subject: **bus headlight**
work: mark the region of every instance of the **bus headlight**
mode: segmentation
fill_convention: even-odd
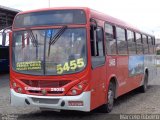
[[[12,85],[11,83],[11,88],[14,89],[15,92],[19,93],[23,93],[24,92],[21,86],[22,85],[20,85],[17,83],[13,81]]]
[[[76,95],[77,93],[78,92],[74,89],[72,89],[72,95]]]
[[[19,87],[18,89],[18,93],[21,93],[22,92],[22,88]]]
[[[70,89],[68,93],[65,95],[73,96],[74,95],[78,95],[82,93],[86,87],[88,85],[86,81],[83,81],[79,83]]]
[[[78,84],[78,88],[81,89],[84,87],[80,84]]]
[[[16,88],[17,86],[18,85],[14,82],[13,84],[13,88]]]

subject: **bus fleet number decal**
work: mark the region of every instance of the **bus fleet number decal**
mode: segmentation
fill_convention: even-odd
[[[65,71],[74,70],[77,68],[82,68],[84,66],[84,62],[83,58],[80,58],[76,60],[72,60],[69,62],[65,62],[64,65],[60,64],[57,65],[57,74],[61,74]]]

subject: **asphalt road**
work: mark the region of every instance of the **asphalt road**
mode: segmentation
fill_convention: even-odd
[[[160,78],[160,74],[151,82],[150,83],[148,90],[146,93],[141,93],[140,94],[138,90],[135,90],[118,98],[115,102],[114,108],[113,110],[110,114],[102,113],[101,113],[97,110],[95,110],[89,113],[72,111],[52,112],[54,111],[46,112],[42,112],[38,109],[40,108],[32,107],[24,107],[26,108],[18,107],[14,107],[10,106],[10,102],[9,81],[9,75],[7,74],[1,74],[0,77],[0,114],[1,114],[0,118],[10,120],[10,119],[14,120],[18,119],[23,120],[31,120],[29,119],[36,120],[51,120],[49,119],[56,120],[64,120],[62,119],[68,120],[72,119],[73,120],[81,119],[86,120],[103,120],[119,118],[120,114],[159,114],[160,112]],[[160,73],[160,70],[157,72]]]

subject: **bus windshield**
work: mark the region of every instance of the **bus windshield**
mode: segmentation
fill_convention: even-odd
[[[64,29],[60,28],[49,29],[39,30],[33,30],[17,31],[13,33],[12,52],[12,61],[13,69],[18,72],[26,74],[39,75],[56,75],[69,74],[81,71],[85,68],[87,59],[86,58],[86,29],[84,28],[68,28],[68,27]],[[63,29],[63,33],[61,32]]]

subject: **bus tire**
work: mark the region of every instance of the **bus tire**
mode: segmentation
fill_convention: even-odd
[[[105,113],[108,113],[112,111],[114,103],[115,91],[115,86],[114,82],[111,81],[109,84],[108,93],[107,91],[108,102],[105,104],[101,106],[100,110]]]
[[[145,93],[147,91],[148,85],[148,74],[146,72],[144,78],[144,83],[143,84],[140,88],[140,92]]]

